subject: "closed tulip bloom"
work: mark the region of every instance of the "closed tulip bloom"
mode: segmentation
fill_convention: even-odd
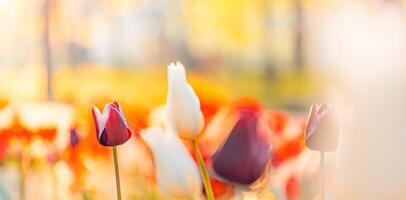
[[[239,117],[232,129],[230,134],[223,145],[212,157],[212,166],[215,173],[226,180],[230,182],[242,185],[249,185],[260,179],[265,173],[270,159],[271,151],[271,147],[269,137],[269,130],[265,123],[261,119],[258,112],[254,109],[241,109],[239,112]]]
[[[313,104],[310,110],[308,120],[306,124],[304,136],[305,138],[305,143],[308,148],[313,150],[322,151],[332,151],[336,150],[338,144],[339,130],[338,118],[337,113],[335,108],[330,105],[326,104]]]
[[[192,87],[191,87],[187,81],[184,66],[179,62],[177,62],[176,65],[172,63],[168,66],[168,91],[166,103],[166,111],[168,123],[168,127],[175,132],[182,138],[190,140],[195,140],[202,129],[204,124],[204,120],[203,115],[200,109],[200,102]]]
[[[80,141],[79,136],[77,132],[76,128],[71,128],[70,133],[70,143],[71,147],[76,147]]]
[[[201,193],[202,185],[198,169],[195,163],[185,147],[178,137],[174,134],[168,133],[170,132],[164,134],[160,128],[154,127],[141,131],[141,138],[145,141],[151,152],[153,157],[155,169],[155,173],[159,187],[163,193],[173,198],[179,198],[190,199],[191,197],[195,197]]]
[[[120,145],[128,141],[131,136],[131,131],[129,127],[122,111],[117,101],[112,102],[114,103],[108,103],[105,107],[102,115],[98,108],[94,106],[92,112],[96,129],[97,136],[98,142],[104,146],[115,146]]]

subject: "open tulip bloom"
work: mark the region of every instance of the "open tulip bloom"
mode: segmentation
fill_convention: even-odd
[[[102,115],[98,108],[94,106],[92,112],[95,124],[96,130],[96,135],[98,140],[101,145],[106,146],[112,146],[113,150],[113,154],[115,170],[116,179],[117,195],[118,200],[122,199],[121,198],[120,180],[119,175],[118,162],[116,146],[124,143],[130,139],[131,135],[131,131],[129,127],[122,111],[118,102],[114,101],[113,103],[108,103],[105,107]]]
[[[203,180],[207,198],[210,199],[214,199],[214,197],[210,183],[208,173],[199,148],[197,144],[197,139],[203,128],[204,124],[204,120],[203,115],[200,109],[200,102],[192,87],[191,87],[187,81],[184,67],[179,61],[175,64],[171,63],[168,67],[168,91],[166,104],[167,124],[168,128],[182,138],[192,142]]]
[[[339,131],[339,126],[338,117],[336,109],[332,105],[324,104],[313,104],[311,107],[308,119],[306,124],[304,136],[306,146],[310,149],[320,151],[320,188],[322,199],[324,199],[324,152],[328,151],[332,151],[336,150],[338,143]]]

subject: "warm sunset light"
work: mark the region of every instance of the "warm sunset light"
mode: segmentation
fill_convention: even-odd
[[[205,200],[406,200],[406,160],[402,154],[406,149],[406,67],[406,0],[368,0],[349,1],[317,0],[215,0],[153,1],[131,0],[0,0],[0,152],[0,200],[167,200],[172,199]]]

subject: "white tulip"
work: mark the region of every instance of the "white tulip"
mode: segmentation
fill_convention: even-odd
[[[172,62],[168,67],[168,95],[166,99],[166,112],[167,116],[168,128],[178,134],[181,138],[189,140],[195,140],[199,134],[203,130],[204,120],[203,115],[200,109],[200,103],[199,99],[187,81],[186,76],[185,69],[182,64],[178,61],[175,66]]]
[[[141,136],[151,151],[153,156],[157,181],[160,188],[163,193],[173,198],[189,199],[200,195],[202,188],[202,184],[198,168],[182,142],[174,133],[167,132],[164,134],[161,128],[153,127],[145,130],[141,131]]]

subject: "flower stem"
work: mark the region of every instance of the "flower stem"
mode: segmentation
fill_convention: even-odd
[[[116,146],[113,146],[113,152],[114,164],[115,170],[116,184],[117,196],[117,200],[121,200],[121,195],[120,178],[119,171],[118,160]]]
[[[194,140],[192,141],[194,150],[196,155],[199,167],[203,180],[203,182],[207,199],[209,200],[213,200],[215,199],[213,193],[209,177],[206,167],[204,162],[200,151],[196,141]]]
[[[18,167],[20,175],[19,179],[20,177],[19,184],[19,194],[20,200],[25,200],[25,176],[24,165],[23,161],[24,162],[23,158],[20,158],[19,169]]]
[[[325,190],[324,186],[325,188],[324,181],[324,153],[322,150],[320,153],[320,188],[321,196],[321,200],[324,200],[325,198]]]

